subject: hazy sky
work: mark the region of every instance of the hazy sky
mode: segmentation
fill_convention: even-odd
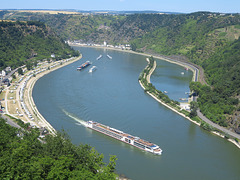
[[[240,0],[0,0],[1,1],[0,5],[0,9],[67,9],[90,10],[152,10],[172,12],[183,12],[187,13],[191,12],[202,11],[221,12],[226,13],[240,13]]]

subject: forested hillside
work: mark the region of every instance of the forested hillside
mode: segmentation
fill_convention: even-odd
[[[222,126],[229,127],[233,129],[238,133],[240,133],[240,105],[239,107],[240,92],[240,39],[239,39],[216,51],[216,53],[205,61],[203,65],[208,82],[212,86],[202,85],[199,83],[191,83],[190,87],[194,90],[199,94],[198,103],[202,112],[205,115],[214,122]]]
[[[44,141],[39,141],[38,137],[39,135],[38,129],[32,129],[24,131],[10,126],[0,117],[0,135],[1,139],[0,144],[0,179],[27,179],[31,180],[34,179],[101,179],[103,180],[116,179],[117,175],[114,173],[116,156],[111,156],[109,164],[106,165],[103,161],[103,155],[99,154],[98,152],[88,145],[81,145],[77,146],[72,144],[70,140],[64,133],[60,133],[55,136],[48,135]]]
[[[22,22],[18,21],[14,22],[1,21],[0,24],[0,68],[2,69],[8,66],[15,68],[25,64],[27,60],[32,59],[38,60],[39,59],[50,58],[52,53],[58,58],[66,58],[70,56],[75,56],[79,54],[70,47],[48,27],[44,23],[40,22],[32,22],[34,21]]]
[[[115,38],[117,42],[122,38],[116,34],[113,34],[112,27],[114,23],[122,22],[120,21],[126,17],[122,15],[117,16],[113,15],[109,16],[99,15],[88,15],[90,16],[77,14],[72,15],[64,14],[59,14],[37,13],[24,12],[12,11],[2,11],[0,14],[0,18],[8,20],[31,21],[40,21],[45,23],[54,29],[54,31],[58,33],[64,40],[82,40],[83,42],[87,42],[94,43],[92,42],[103,43],[104,40],[113,43]]]
[[[3,11],[0,14],[1,19],[20,20],[37,20],[45,22],[57,31],[60,36],[67,40],[79,40],[85,43],[101,43],[106,40],[109,44],[131,43],[133,50],[150,53],[181,57],[202,67],[205,71],[205,77],[208,85],[202,85],[199,83],[191,83],[190,87],[198,93],[198,103],[201,110],[209,119],[221,125],[240,133],[240,126],[239,85],[240,53],[239,49],[240,43],[240,14],[225,14],[206,12],[200,12],[188,14],[145,14],[123,15],[68,15],[60,14],[54,15],[43,13],[27,13]]]

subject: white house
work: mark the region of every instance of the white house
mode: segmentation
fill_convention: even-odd
[[[180,105],[181,109],[185,109],[184,110],[190,111],[190,104],[188,103],[180,103]]]
[[[6,67],[5,70],[6,72],[10,72],[11,71],[11,67]]]
[[[6,73],[3,69],[1,75],[3,77],[7,76],[6,75]]]

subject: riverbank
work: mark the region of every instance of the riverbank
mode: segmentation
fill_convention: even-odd
[[[153,55],[145,53],[136,52],[131,50],[124,50],[116,48],[101,46],[90,46],[82,45],[70,44],[71,46],[84,47],[96,48],[113,50],[117,51],[124,52],[141,55],[146,56],[151,56],[157,59],[167,61],[171,63],[176,64],[183,67],[190,69],[193,73],[193,76],[192,81],[196,82],[202,77],[199,77],[199,74],[203,74],[203,69],[197,67],[197,65],[192,64],[185,62],[184,62],[170,58],[161,56],[159,55]],[[162,101],[160,100],[152,94],[148,92],[147,93],[160,103],[178,114],[184,117],[195,124],[199,126],[201,126],[201,123],[199,123],[193,120],[189,117],[173,108]],[[237,143],[234,139],[228,138],[227,139],[225,135],[220,135],[218,136],[223,137],[234,144],[239,148],[240,148],[240,143]],[[219,133],[214,131],[209,131],[212,132],[216,132],[213,134],[217,135],[221,133]],[[142,85],[139,80],[140,86],[144,89],[143,85]],[[227,132],[223,132],[225,133],[231,136],[233,136]],[[221,131],[223,130],[216,128],[218,127],[213,127],[215,128]],[[150,79],[151,75],[148,76],[150,83]],[[237,137],[234,138],[238,139],[240,142],[240,139]],[[152,70],[151,74],[154,72]],[[206,121],[203,122],[207,123],[209,125]]]
[[[47,74],[65,66],[66,66],[72,63],[81,59],[82,57],[82,55],[78,56],[80,57],[75,58],[72,60],[63,62],[58,66],[56,66],[52,68],[50,68],[50,70],[44,72],[39,74],[34,78],[31,79],[27,85],[28,93],[29,93],[26,97],[27,101],[29,102],[28,105],[29,109],[33,109],[32,110],[36,115],[39,119],[41,123],[41,126],[43,126],[47,127],[54,135],[56,131],[45,118],[41,115],[36,106],[32,97],[32,91],[35,84],[39,79]],[[50,67],[53,65],[49,65]]]
[[[147,88],[144,85],[140,79],[139,82],[141,86],[145,91],[146,92],[153,98],[157,101],[171,110],[182,116],[192,122],[199,126],[201,126],[202,123],[199,123],[191,119],[191,118],[180,112],[176,109],[167,104],[154,95],[151,91],[146,91]],[[147,84],[151,84],[151,83],[150,79],[152,74],[156,68],[156,61],[154,61],[152,68],[150,70],[148,69],[150,66],[150,62],[149,58],[146,58],[146,60],[148,63],[148,64],[143,71],[143,72],[147,70],[147,69],[149,70],[148,74],[144,73],[143,76],[143,78],[145,78],[147,82]],[[214,131],[209,131],[212,133],[219,136],[220,137],[225,138],[230,142],[237,146],[239,148],[240,148],[240,144],[234,139],[230,138],[227,138],[226,135],[223,135],[224,131],[222,133]],[[222,128],[220,127],[219,126],[218,130],[222,131]],[[229,135],[230,135],[230,133],[226,133]],[[206,123],[205,120],[204,123]]]
[[[31,126],[39,128],[44,128],[48,130],[50,134],[54,134],[57,132],[56,131],[46,119],[41,115],[36,106],[32,97],[32,91],[34,86],[38,79],[51,72],[77,61],[82,58],[82,54],[78,57],[72,58],[64,60],[48,63],[50,62],[43,62],[40,67],[34,70],[31,70],[25,73],[23,77],[19,80],[11,85],[6,91],[6,97],[9,92],[12,93],[15,91],[13,97],[10,98],[11,100],[8,98],[5,98],[6,110],[6,114],[7,114],[15,118],[20,119],[25,123],[30,123]]]
[[[147,91],[146,91],[147,93],[148,94],[157,101],[166,107],[180,115],[192,122],[198,125],[199,127],[200,125],[200,123],[198,123],[195,121],[194,121],[190,118],[184,114],[178,111],[162,101],[155,96],[151,93]],[[155,71],[156,67],[156,61],[154,61],[154,63],[153,67],[149,72],[149,73],[146,78],[148,83],[151,83],[150,79],[153,72]],[[140,80],[139,79],[139,83],[144,90],[146,90],[146,88],[144,86]],[[148,63],[148,65],[144,68],[146,69],[148,67],[149,63],[150,63],[148,58],[146,58],[146,60]]]

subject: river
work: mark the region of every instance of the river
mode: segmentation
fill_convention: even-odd
[[[33,99],[40,112],[53,127],[57,130],[64,129],[70,136],[73,143],[77,144],[82,143],[91,145],[100,153],[104,154],[106,163],[111,155],[116,155],[118,159],[116,169],[119,174],[123,174],[134,180],[159,179],[169,180],[172,179],[202,179],[206,180],[221,179],[239,179],[240,175],[240,150],[231,143],[204,130],[160,104],[144,92],[138,82],[138,78],[140,73],[147,64],[145,56],[110,50],[79,47],[73,47],[79,50],[83,55],[82,59],[69,65],[50,73],[38,80],[33,89]],[[192,78],[192,71],[185,71],[183,67],[161,60],[157,60],[157,68],[151,77],[151,81],[156,88],[163,91],[167,91],[171,99],[178,100],[187,96],[184,92],[189,92],[189,83]],[[155,143],[159,145],[163,150],[163,154],[158,156],[145,152],[99,133],[86,128],[79,123],[86,120],[93,120]],[[88,73],[89,67],[81,71],[76,71],[77,67],[87,60],[90,60],[93,64],[90,66],[97,66],[97,70],[92,73]],[[95,60],[101,53],[104,56],[99,60]],[[112,55],[112,59],[107,58],[106,54]]]

